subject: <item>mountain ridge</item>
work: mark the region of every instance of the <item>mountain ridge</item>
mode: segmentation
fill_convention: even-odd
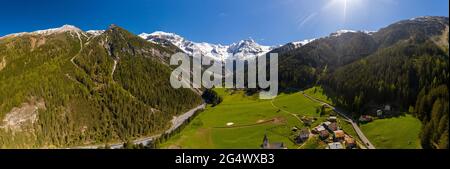
[[[27,33],[0,39],[0,63],[2,67],[0,71],[0,135],[0,148],[20,148],[67,147],[94,144],[107,144],[108,142],[123,141],[156,134],[170,127],[170,120],[175,116],[202,103],[200,95],[188,89],[175,89],[170,86],[170,78],[172,69],[168,64],[168,57],[175,52],[170,48],[151,43],[117,26],[111,27],[101,34],[96,36],[81,32],[76,27],[64,26],[60,28],[31,33]],[[28,118],[19,123],[14,121],[30,115],[37,118]],[[45,106],[33,106],[36,99]],[[21,114],[14,110],[23,110]]]

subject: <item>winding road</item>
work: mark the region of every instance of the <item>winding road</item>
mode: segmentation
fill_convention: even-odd
[[[172,132],[178,128],[188,119],[195,114],[196,111],[203,109],[205,109],[206,105],[206,103],[204,103],[178,116],[173,116],[175,117],[171,120],[172,126],[163,133],[167,134]],[[146,145],[155,139],[161,136],[161,134],[151,136],[142,138],[134,140],[132,144],[141,144]],[[72,149],[95,149],[106,146],[104,144],[100,144],[98,145],[82,146],[69,148]],[[120,142],[109,145],[111,149],[119,149],[123,147],[124,142]]]
[[[346,121],[347,121],[352,124],[352,126],[358,135],[361,140],[365,145],[369,149],[375,149],[375,147],[373,145],[367,138],[359,127],[352,119],[353,118],[349,118],[343,110],[336,108],[325,102],[321,100],[310,96],[302,92],[303,95],[313,101],[318,102],[332,109],[340,115],[346,119]]]
[[[74,61],[74,60],[82,51],[84,46],[83,42],[81,38],[81,36],[77,31],[76,33],[80,43],[80,49],[78,53],[73,56],[70,60],[75,67],[79,69],[81,69]]]

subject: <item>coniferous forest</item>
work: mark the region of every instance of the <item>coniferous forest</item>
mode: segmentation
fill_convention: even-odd
[[[315,85],[321,85],[334,102],[350,111],[352,116],[356,118],[363,114],[366,114],[373,105],[391,104],[399,111],[410,113],[422,121],[423,127],[420,135],[422,148],[448,148],[448,137],[449,95],[448,91],[449,77],[448,17],[430,17],[422,20],[408,20],[395,23],[372,34],[357,32],[346,33],[340,36],[323,38],[312,42],[300,48],[293,50],[280,50],[284,48],[274,50],[282,53],[280,64],[280,86],[286,91],[305,88]]]
[[[117,26],[111,26],[105,33],[99,36],[93,36],[77,30],[47,35],[37,35],[31,34],[18,37],[8,37],[0,40],[0,58],[5,59],[8,65],[0,73],[0,117],[7,118],[7,114],[18,108],[36,108],[38,111],[24,111],[30,114],[32,123],[25,125],[18,123],[13,123],[9,126],[2,126],[0,133],[1,148],[18,148],[67,147],[84,145],[101,144],[118,141],[124,141],[154,134],[158,134],[168,128],[172,117],[201,104],[201,97],[188,89],[174,89],[170,86],[169,79],[171,70],[167,64],[167,58],[174,52],[172,49],[153,44],[142,39]],[[40,102],[45,106],[37,106]]]

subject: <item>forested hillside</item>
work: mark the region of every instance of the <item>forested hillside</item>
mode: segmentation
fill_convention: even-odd
[[[362,32],[354,33],[345,33],[337,37],[332,35],[312,42],[294,50],[281,52],[280,59],[280,85],[284,91],[292,88],[299,89],[313,85],[322,85],[335,102],[340,106],[352,111],[354,117],[367,113],[369,107],[376,105],[391,104],[399,111],[411,113],[422,121],[424,125],[421,136],[422,148],[448,148],[448,129],[449,99],[448,92],[449,78],[448,17],[420,17],[395,23],[374,33],[366,34]]]
[[[285,88],[303,88],[311,85],[317,82],[321,75],[331,72],[338,67],[352,62],[368,55],[375,51],[377,46],[373,38],[369,35],[363,32],[350,32],[337,36],[331,36],[322,38],[314,41],[294,50],[282,51],[277,51],[280,49],[276,49],[270,53],[279,53],[279,69],[280,87]]]
[[[364,106],[371,103],[386,104],[392,104],[404,112],[411,112],[424,122],[425,127],[422,139],[422,146],[428,148],[433,147],[448,148],[448,89],[449,71],[448,54],[432,43],[412,44],[407,42],[391,47],[387,48],[355,63],[343,67],[328,76],[322,83],[336,94],[335,100],[345,107],[354,112],[357,117],[359,113],[367,112]],[[429,137],[433,137],[433,143],[439,146],[428,143]],[[434,136],[426,136],[430,133]]]
[[[0,71],[0,138],[0,148],[59,147],[92,144],[99,144],[157,134],[167,128],[172,117],[200,104],[202,99],[189,89],[174,89],[169,86],[170,68],[167,64],[167,59],[176,49],[167,48],[146,41],[116,26],[112,26],[104,33],[97,36],[88,34],[78,29],[73,29],[42,34],[38,33],[30,33],[14,36],[8,36],[0,39],[0,59],[4,65]]]

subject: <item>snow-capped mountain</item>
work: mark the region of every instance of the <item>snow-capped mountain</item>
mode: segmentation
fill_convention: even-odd
[[[252,39],[248,39],[246,40],[241,40],[240,42],[236,43],[234,43],[228,46],[228,53],[232,53],[233,54],[239,58],[246,58],[255,56],[259,56],[265,54],[275,48],[276,47],[270,46],[266,46],[260,45],[257,43]]]
[[[317,39],[315,39],[315,38],[313,39],[308,39],[300,41],[296,41],[288,43],[290,44],[295,48],[297,48],[305,45]]]
[[[144,33],[138,35],[142,38],[155,43],[166,45],[170,43],[176,46],[182,50],[189,55],[193,55],[195,52],[199,52],[201,55],[210,57],[214,59],[224,60],[233,57],[240,59],[245,59],[251,57],[259,56],[264,54],[275,48],[271,46],[264,46],[259,44],[252,39],[242,40],[240,42],[231,44],[230,45],[212,44],[204,42],[200,43],[190,41],[176,34],[158,31],[150,34]]]
[[[44,30],[40,30],[31,32],[28,32],[15,33],[7,35],[6,35],[0,38],[15,36],[28,35],[50,35],[55,33],[72,32],[78,33],[82,33],[84,32],[80,29],[72,25],[62,25],[64,26],[57,28],[53,28]]]
[[[58,33],[62,33],[66,32],[75,33],[72,35],[77,35],[87,36],[91,35],[92,36],[96,36],[100,35],[105,31],[103,30],[90,30],[85,32],[79,28],[75,26],[66,24],[58,28],[52,28],[43,30],[39,30],[31,32],[24,32],[9,34],[2,37],[0,37],[0,38],[13,37],[25,35],[41,35],[46,36]]]
[[[358,31],[352,30],[339,30],[335,32],[330,34],[330,36],[336,36],[334,37],[341,36],[342,34],[351,33],[355,33]]]
[[[89,30],[85,32],[91,35],[96,36],[100,35],[106,31],[103,30]]]
[[[354,30],[339,30],[335,32],[330,34],[330,36],[332,36],[337,37],[347,33],[354,33],[361,32],[366,34],[371,35],[377,31],[375,31],[359,30],[358,31]]]

